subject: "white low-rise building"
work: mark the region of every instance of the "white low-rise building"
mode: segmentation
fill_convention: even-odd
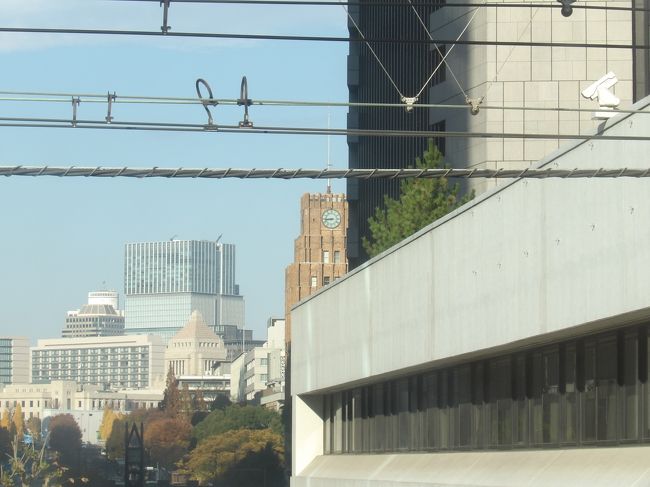
[[[231,364],[231,399],[235,402],[257,402],[278,410],[283,402],[285,359],[285,343],[284,339],[285,319],[270,318],[267,325],[267,340],[262,347],[256,347],[249,351],[238,356]]]
[[[437,221],[300,303],[292,311],[292,487],[402,486],[624,486],[649,485],[650,420],[650,180],[646,177],[517,179],[479,197]],[[649,168],[650,97],[633,106],[644,113],[617,115],[589,139],[570,144],[543,159],[537,167],[566,170],[640,168],[639,175]]]
[[[104,337],[45,339],[38,340],[37,346],[31,348],[31,381],[35,384],[44,384],[56,380],[74,381],[84,384],[97,384],[105,388],[116,389],[144,389],[156,386],[160,383],[164,383],[164,355],[165,347],[161,338],[153,335],[132,335]]]
[[[47,384],[32,384],[28,383],[7,385],[0,389],[0,411],[8,410],[13,414],[19,404],[25,421],[33,416],[41,419],[46,424],[46,418],[60,414],[70,414],[74,416],[82,431],[82,441],[93,443],[98,441],[97,432],[103,416],[103,410],[107,407],[119,412],[125,413],[142,408],[156,408],[163,397],[163,389],[121,390],[105,390],[96,385],[84,385],[71,381],[53,381]]]

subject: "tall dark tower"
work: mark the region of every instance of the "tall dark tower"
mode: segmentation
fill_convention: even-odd
[[[415,96],[422,88],[440,59],[440,55],[430,44],[405,42],[369,43],[386,69],[387,75],[365,42],[350,42],[347,78],[350,102],[401,103],[400,95],[389,79],[392,78],[402,94],[407,97]],[[371,1],[362,1],[349,7],[348,27],[351,38],[360,39],[362,34],[366,39],[429,40],[428,35],[409,3],[397,0],[394,5],[376,4]],[[350,268],[356,267],[369,259],[361,245],[362,237],[369,237],[368,218],[374,214],[376,207],[384,207],[384,194],[396,198],[399,194],[399,180],[363,180],[349,179],[347,185],[347,196],[349,205],[348,254]],[[427,140],[415,138],[348,136],[349,168],[392,168],[413,165],[415,158],[422,155],[427,145]],[[401,108],[362,108],[350,107],[347,125],[352,129],[401,130],[444,130],[444,124],[430,119],[429,110],[417,109],[407,112]],[[423,2],[413,2],[418,13],[426,24],[430,14],[439,8],[444,0],[434,0],[422,7]],[[443,65],[429,83],[430,86],[443,81],[446,74]],[[429,91],[426,87],[419,98],[419,103],[428,103]]]

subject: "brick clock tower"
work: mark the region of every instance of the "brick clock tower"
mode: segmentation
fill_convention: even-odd
[[[348,269],[346,253],[346,232],[348,220],[347,202],[344,194],[320,193],[311,194],[307,193],[301,197],[301,234],[295,239],[294,252],[294,262],[286,268],[285,283],[285,294],[286,342],[291,343],[291,322],[290,315],[291,307],[303,299],[345,274]]]

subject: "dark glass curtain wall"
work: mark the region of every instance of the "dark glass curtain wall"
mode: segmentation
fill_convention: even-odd
[[[641,326],[562,342],[540,348],[491,358],[329,394],[324,396],[324,451],[329,454],[416,451],[571,447],[646,442],[650,441],[650,389],[648,385],[648,326]]]

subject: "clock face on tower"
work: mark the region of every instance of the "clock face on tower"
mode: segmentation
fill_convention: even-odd
[[[328,209],[322,213],[322,222],[324,226],[330,229],[337,228],[341,221],[341,215],[337,210],[333,209]]]

